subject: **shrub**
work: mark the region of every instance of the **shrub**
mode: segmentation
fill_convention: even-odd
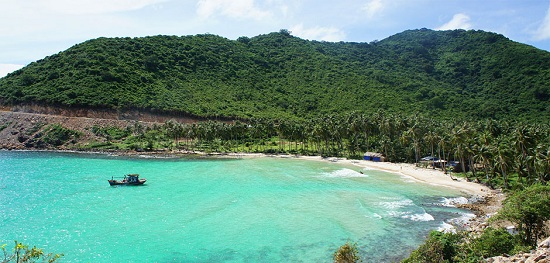
[[[55,146],[59,146],[63,144],[72,139],[76,139],[80,136],[79,132],[64,128],[59,124],[53,124],[46,128],[46,133],[43,139],[44,142],[51,145]]]
[[[460,244],[463,238],[462,234],[448,233],[444,233],[436,231],[432,231],[429,236],[425,243],[411,253],[411,255],[406,259],[402,262],[409,263],[429,263],[454,262],[453,259],[457,253]]]

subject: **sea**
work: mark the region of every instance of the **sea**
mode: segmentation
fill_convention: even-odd
[[[12,248],[14,240],[43,249],[47,253],[64,253],[59,262],[332,262],[333,253],[346,242],[356,243],[363,262],[398,262],[421,244],[432,230],[453,229],[449,223],[472,215],[467,211],[456,208],[451,204],[464,199],[458,191],[417,182],[400,175],[338,163],[306,160],[298,158],[263,157],[253,158],[154,158],[146,156],[117,156],[102,154],[55,152],[13,151],[0,151],[0,245],[7,244],[6,248]],[[110,186],[107,180],[135,172],[148,181],[142,186]]]

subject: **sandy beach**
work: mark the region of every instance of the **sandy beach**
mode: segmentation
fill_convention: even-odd
[[[229,156],[234,156],[243,158],[266,157],[291,158],[296,158],[315,161],[322,161],[326,162],[353,165],[363,169],[371,169],[384,171],[398,174],[406,176],[421,183],[425,183],[433,185],[452,188],[460,191],[469,197],[484,197],[492,193],[494,191],[487,187],[473,182],[468,182],[462,178],[456,178],[449,175],[438,169],[434,169],[417,167],[415,164],[383,162],[375,162],[363,160],[351,160],[343,158],[339,158],[333,157],[325,158],[318,156],[303,156],[281,155],[247,154],[244,154],[229,154]]]
[[[361,160],[354,160],[329,158],[325,160],[327,161],[339,163],[351,164],[362,168],[373,169],[404,175],[422,183],[424,183],[456,189],[470,196],[485,196],[491,192],[491,189],[485,186],[472,182],[467,182],[465,179],[461,178],[452,177],[439,169],[424,168],[418,167],[414,164],[382,162],[376,162]],[[320,157],[312,157],[312,159],[323,159]],[[303,157],[307,159],[311,157]]]

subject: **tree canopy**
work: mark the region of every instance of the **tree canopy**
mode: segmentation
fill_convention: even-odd
[[[327,114],[353,112],[371,113],[381,110],[391,113],[423,114],[440,117],[546,120],[550,117],[550,53],[530,46],[512,41],[499,34],[470,30],[436,31],[422,29],[406,31],[377,42],[363,43],[307,41],[293,36],[287,31],[230,40],[219,36],[207,34],[191,36],[157,36],[134,38],[98,38],[73,46],[67,50],[32,63],[0,80],[0,104],[7,105],[34,103],[57,106],[121,109],[138,109],[210,117],[220,116],[242,118],[305,118]]]

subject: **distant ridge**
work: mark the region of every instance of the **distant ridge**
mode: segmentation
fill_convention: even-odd
[[[192,36],[156,36],[137,38],[98,38],[73,46],[67,50],[35,62],[0,79],[0,104],[6,106],[33,104],[74,108],[97,108],[118,110],[133,109],[205,117],[249,118],[254,117],[281,118],[307,118],[315,115],[356,111],[368,113],[382,110],[393,113],[422,114],[443,118],[483,119],[488,118],[539,121],[550,119],[550,53],[530,46],[512,41],[499,34],[469,30],[438,31],[420,29],[406,31],[377,42],[359,43],[307,41],[293,36],[286,30],[250,38],[244,37],[234,40],[208,34]]]

